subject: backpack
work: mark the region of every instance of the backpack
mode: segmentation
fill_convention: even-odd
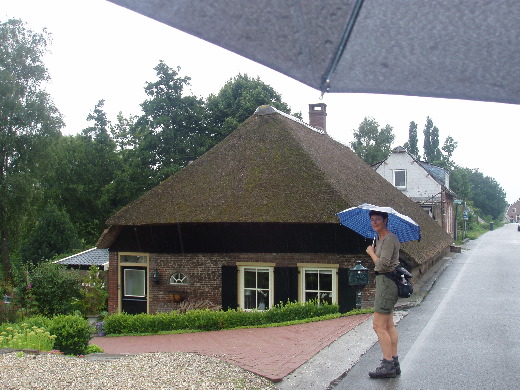
[[[400,265],[395,268],[394,274],[394,281],[396,282],[398,289],[398,296],[401,298],[408,298],[412,295],[413,291],[413,286],[409,279],[413,276],[403,267]]]

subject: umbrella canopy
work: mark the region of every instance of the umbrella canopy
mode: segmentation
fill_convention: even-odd
[[[421,237],[420,228],[418,224],[409,217],[399,213],[390,207],[381,207],[366,203],[361,205],[347,209],[337,213],[340,223],[363,236],[367,238],[374,238],[378,235],[373,229],[370,221],[369,212],[372,210],[389,213],[387,228],[398,237],[400,242],[415,241],[419,241]]]
[[[109,0],[115,3],[222,47],[280,72],[307,85],[325,92],[357,92],[450,98],[520,104],[520,14],[520,2],[516,0],[323,0],[262,0],[254,1],[230,0]]]

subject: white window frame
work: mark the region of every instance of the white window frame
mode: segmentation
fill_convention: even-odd
[[[274,263],[237,263],[238,273],[238,304],[239,308],[247,311],[254,310],[266,310],[272,308],[274,305]],[[244,286],[244,281],[245,273],[249,270],[254,270],[267,271],[269,275],[269,292],[268,307],[263,308],[259,307],[252,309],[245,309],[245,298],[246,290]],[[249,291],[253,291],[260,290],[262,289],[253,288],[255,289],[246,289]]]
[[[395,187],[399,189],[404,190],[407,188],[407,173],[406,169],[394,169],[393,172],[393,183]],[[398,185],[397,186],[396,179],[396,173],[404,173],[404,186]]]
[[[332,304],[338,304],[338,279],[337,275],[339,266],[338,264],[310,264],[302,263],[298,264],[299,276],[299,284],[298,288],[299,292],[299,301],[305,304],[306,300],[305,279],[306,273],[310,271],[326,271],[332,273]]]
[[[169,282],[170,285],[185,285],[189,284],[189,282],[188,275],[184,272],[179,271],[170,275]]]

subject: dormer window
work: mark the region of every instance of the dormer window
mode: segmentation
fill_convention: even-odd
[[[406,188],[406,183],[407,179],[406,170],[400,170],[398,169],[393,171],[393,176],[394,186],[397,188],[401,190],[405,190]]]

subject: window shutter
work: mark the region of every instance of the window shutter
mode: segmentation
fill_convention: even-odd
[[[291,302],[298,301],[298,271],[297,267],[274,267],[274,305],[278,304],[281,302],[285,304],[288,300]]]
[[[238,283],[237,266],[222,266],[222,288],[221,286],[222,294],[221,293],[222,301],[222,310],[235,309],[238,307],[238,298],[237,293]]]

